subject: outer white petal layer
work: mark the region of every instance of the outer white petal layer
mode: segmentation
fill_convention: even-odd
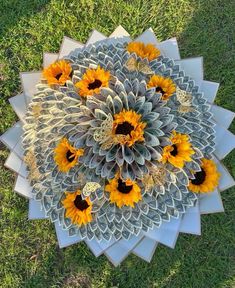
[[[152,28],[148,28],[150,29],[145,30],[141,35],[137,37],[134,41],[139,41],[145,43],[145,44],[150,43],[156,45],[157,47],[159,46],[159,42],[156,37],[154,32],[153,32]]]
[[[33,199],[29,199],[29,205],[28,218],[29,220],[44,219],[48,218],[47,216],[46,218],[45,212],[42,207],[40,201],[37,201]]]
[[[219,86],[219,83],[203,80],[201,83],[200,87],[200,91],[204,92],[204,96],[206,100],[207,99],[208,102],[213,103],[215,99]]]
[[[22,124],[19,122],[17,122],[14,126],[8,129],[5,133],[1,135],[0,139],[4,144],[6,146],[11,150],[13,150],[18,142],[20,141],[20,138],[23,132],[22,128]],[[18,153],[17,155],[19,156]]]
[[[130,253],[129,249],[124,247],[118,243],[115,243],[115,244],[106,250],[105,253],[104,253],[109,260],[114,266],[118,266],[128,255]]]
[[[14,191],[23,196],[27,198],[32,198],[32,188],[29,184],[26,178],[23,177],[19,175],[18,176],[15,184]]]
[[[201,235],[201,221],[199,205],[198,203],[193,207],[191,207],[187,209],[186,213],[182,216],[182,220],[180,226],[179,231],[183,233],[195,234],[196,235]]]
[[[98,242],[94,239],[92,240],[86,240],[84,241],[87,245],[91,251],[96,257],[100,256],[103,252],[103,249],[100,247]]]
[[[213,213],[224,212],[224,209],[220,194],[218,190],[219,189],[216,189],[211,193],[200,194],[199,198],[200,204],[200,213],[203,214],[208,214]]]
[[[92,44],[99,41],[103,40],[107,38],[105,35],[100,32],[96,30],[93,30],[87,42],[86,41],[86,46],[89,46],[87,45]]]
[[[218,170],[220,174],[220,179],[218,189],[221,191],[223,191],[232,187],[235,186],[235,181],[228,171],[222,163],[216,159],[215,160],[215,161],[217,165]]]
[[[79,242],[81,241],[80,237],[78,235],[72,236],[68,236],[68,231],[62,229],[62,226],[59,225],[58,221],[55,222],[55,227],[58,241],[59,243],[59,247],[62,248],[66,247]]]
[[[10,98],[9,100],[10,104],[14,110],[21,121],[24,121],[24,117],[25,115],[27,110],[26,105],[25,98],[24,94],[20,94]]]
[[[43,52],[43,68],[45,68],[49,66],[49,65],[53,63],[58,59],[59,55],[60,54],[53,53],[49,53],[45,52],[44,54]]]
[[[81,43],[70,38],[65,36],[63,39],[62,45],[61,45],[59,54],[58,58],[60,59],[68,55],[69,55],[69,53],[78,48],[82,48],[84,45]]]
[[[158,243],[156,240],[151,239],[147,237],[144,237],[144,239],[140,241],[140,243],[133,249],[132,253],[133,253],[137,256],[148,262],[150,262],[153,256]]]
[[[36,92],[36,86],[38,83],[41,77],[41,71],[37,72],[24,72],[20,73],[21,81],[24,92],[24,93],[26,104],[28,104],[33,96]]]
[[[172,248],[174,248],[179,232],[180,225],[181,221],[181,218],[177,218],[179,219],[171,219],[171,221],[167,222],[163,222],[161,226],[159,228],[155,228],[151,230],[150,230],[146,233],[144,233],[144,235],[154,240]]]
[[[159,43],[158,47],[163,55],[166,57],[167,57],[171,58],[175,60],[179,60],[181,58],[180,55],[179,49],[178,45],[177,40],[176,38],[173,38],[166,40]]]
[[[218,159],[221,160],[231,152],[235,147],[235,135],[233,134],[222,126],[218,124],[215,126],[216,138],[216,147],[215,154]]]
[[[120,25],[110,34],[109,38],[116,38],[125,37],[129,37],[131,39],[129,36],[131,35]]]
[[[181,66],[182,70],[184,70],[185,74],[186,75],[187,75],[194,79],[196,84],[199,85],[203,80],[203,58],[201,57],[194,57],[196,58],[191,58],[183,59],[175,61],[175,62]]]
[[[234,118],[235,117],[235,113],[229,110],[223,108],[216,105],[212,105],[211,107],[211,111],[216,122],[220,125],[227,129],[228,129]]]
[[[19,173],[21,166],[23,162],[14,152],[11,152],[8,157],[5,163],[4,164],[5,167],[15,172],[15,173]],[[22,174],[21,176],[23,176]]]

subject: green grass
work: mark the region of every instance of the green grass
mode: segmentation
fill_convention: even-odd
[[[120,23],[135,37],[151,25],[160,40],[175,36],[178,38],[182,57],[204,56],[205,79],[221,83],[216,102],[223,107],[231,110],[235,110],[235,69],[235,32],[234,28],[235,18],[235,6],[233,0],[151,0],[125,0],[79,0],[62,1],[36,0],[0,0],[0,120],[0,129],[1,133],[14,124],[16,117],[8,102],[8,98],[21,92],[19,71],[37,70],[41,68],[43,51],[52,52],[58,51],[62,39],[65,34],[84,43],[88,37],[90,32],[94,27],[108,36]],[[47,220],[30,222],[27,219],[27,201],[13,192],[14,175],[2,166],[9,152],[0,145],[0,159],[1,163],[0,184],[0,287],[44,287],[114,287],[203,288],[235,287],[235,243],[234,210],[235,190],[231,189],[222,193],[226,213],[202,216],[202,237],[180,234],[175,250],[159,245],[150,265],[134,256],[129,256],[119,268],[114,268],[104,256],[96,259],[83,243],[59,250],[53,226]],[[233,151],[224,161],[233,176],[235,176],[235,154]],[[235,132],[234,123],[229,130]]]

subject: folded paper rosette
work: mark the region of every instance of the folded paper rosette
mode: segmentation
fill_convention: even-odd
[[[1,141],[12,151],[4,165],[18,174],[14,190],[29,199],[29,219],[41,219],[48,218],[54,223],[60,247],[65,247],[84,240],[96,257],[104,253],[113,264],[117,265],[126,258],[129,253],[133,253],[146,261],[150,261],[158,243],[174,248],[179,232],[201,235],[200,218],[202,214],[222,212],[223,208],[220,192],[235,185],[234,180],[220,161],[235,147],[235,136],[227,130],[234,117],[234,113],[213,104],[219,85],[218,83],[203,80],[203,63],[201,57],[181,60],[177,43],[175,38],[160,42],[150,28],[133,41],[127,33],[120,25],[108,38],[94,29],[85,45],[64,36],[59,54],[44,53],[43,71],[21,73],[23,93],[10,99],[10,103],[21,120],[1,136]]]

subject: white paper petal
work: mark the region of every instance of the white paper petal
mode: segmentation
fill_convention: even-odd
[[[99,245],[97,241],[98,240],[92,239],[94,240],[85,240],[85,242],[91,251],[96,257],[100,256],[103,252],[103,250]]]
[[[102,252],[103,252],[110,247],[115,243],[118,241],[113,238],[110,238],[112,239],[108,242],[102,239],[99,243],[99,245],[102,250]]]
[[[220,176],[219,185],[218,187],[220,191],[223,191],[232,187],[235,186],[235,181],[228,171],[222,163],[216,159],[215,160],[215,161],[217,165],[218,171],[219,171],[221,175]]]
[[[166,57],[167,57],[171,58],[175,60],[179,60],[181,58],[180,55],[179,49],[178,45],[177,40],[176,38],[173,38],[166,40],[159,43],[159,48],[162,54]]]
[[[218,190],[216,188],[215,191],[211,193],[204,193],[200,194],[199,199],[199,205],[200,213],[203,214],[208,214],[213,213],[224,212],[224,209],[220,194]]]
[[[83,48],[84,46],[83,44],[68,37],[64,36],[62,44],[60,48],[60,50],[58,58],[60,59],[64,57],[69,55],[69,53],[78,48]]]
[[[23,121],[26,113],[26,104],[24,94],[20,94],[10,98],[9,101],[12,107],[21,121]]]
[[[26,164],[22,161],[21,167],[20,168],[18,174],[25,178],[27,178],[28,174],[28,172],[26,168]]]
[[[37,201],[33,199],[29,199],[29,207],[28,218],[29,220],[44,219],[49,218],[47,217],[46,217],[45,213],[41,205],[40,201]]]
[[[128,240],[123,239],[119,240],[118,244],[119,243],[122,246],[126,248],[130,251],[140,242],[143,238],[144,237],[142,233],[141,232],[138,236],[134,235]]]
[[[0,139],[4,144],[6,146],[11,150],[13,150],[17,143],[18,143],[23,132],[21,123],[19,122],[17,122],[14,126],[8,129],[5,133],[1,135]]]
[[[4,164],[5,167],[17,173],[18,173],[20,169],[22,164],[22,160],[13,152],[11,152],[8,157],[5,163]]]
[[[175,62],[178,64],[180,64],[182,70],[184,70],[185,74],[185,75],[189,76],[195,80],[195,82],[198,86],[200,84],[203,79],[203,57],[196,57],[194,58],[190,58],[178,60]]]
[[[178,238],[179,230],[181,220],[180,218],[178,219],[171,219],[171,221],[167,222],[163,222],[161,226],[158,229],[157,227],[152,230],[150,230],[146,233],[144,233],[145,235],[146,236],[159,242],[169,247],[174,248],[177,238]]]
[[[110,34],[109,38],[115,38],[124,37],[128,37],[131,35],[120,25]]]
[[[200,87],[200,91],[204,92],[204,96],[207,100],[208,102],[213,103],[215,99],[218,89],[220,84],[219,83],[203,80],[201,83]]]
[[[22,140],[20,137],[20,139],[13,149],[12,151],[20,157],[20,159],[24,160],[23,159],[24,155],[24,151],[22,147],[21,140]]]
[[[216,147],[215,154],[218,159],[221,160],[231,152],[235,147],[235,135],[234,135],[229,131],[220,125],[218,124],[217,123],[215,127],[216,137]]]
[[[150,43],[155,45],[158,46],[159,46],[159,42],[156,37],[154,32],[153,32],[152,28],[148,28],[150,29],[145,30],[141,35],[137,37],[134,41],[135,41],[139,42],[138,41],[142,42],[146,44]]]
[[[235,116],[235,113],[229,110],[228,110],[216,105],[212,105],[211,107],[211,111],[216,122],[225,128],[228,129],[233,120]]]
[[[15,185],[14,190],[15,192],[27,198],[32,198],[32,192],[31,194],[32,189],[27,180],[27,179],[19,175],[18,175]]]
[[[118,243],[115,243],[115,244],[106,250],[105,253],[104,253],[109,260],[115,267],[119,265],[128,255],[130,252],[130,250],[124,247]]]
[[[21,72],[20,75],[22,86],[23,87],[26,104],[28,104],[30,101],[32,97],[36,92],[36,86],[39,82],[41,77],[41,72]]]
[[[147,237],[144,237],[144,239],[140,241],[140,243],[133,249],[132,253],[148,262],[150,262],[153,256],[158,243],[158,242],[154,240]]]
[[[49,65],[53,63],[58,59],[59,55],[60,54],[53,53],[49,53],[45,52],[44,54],[43,52],[43,67],[45,68],[49,66]]]
[[[107,37],[103,34],[96,30],[93,30],[87,42],[86,41],[86,46],[94,43],[98,41],[100,41],[106,39]]]
[[[186,212],[182,217],[182,221],[181,222],[179,231],[183,233],[195,234],[196,235],[201,235],[201,225],[200,212],[198,203],[193,207],[189,207]]]
[[[58,241],[59,243],[59,247],[62,248],[66,247],[79,242],[81,241],[80,237],[77,235],[73,236],[69,236],[67,230],[63,230],[62,228],[63,227],[59,225],[58,221],[55,222],[55,227]]]

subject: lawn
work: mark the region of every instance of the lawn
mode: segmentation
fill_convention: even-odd
[[[204,56],[205,79],[222,83],[215,102],[225,108],[235,111],[235,32],[234,28],[235,18],[235,2],[231,0],[135,0],[131,1],[117,0],[79,0],[62,1],[48,0],[0,0],[0,134],[12,126],[17,119],[8,102],[8,98],[15,95],[21,91],[19,71],[37,70],[41,68],[43,52],[57,52],[64,34],[81,42],[85,42],[94,27],[108,36],[120,23],[133,37],[152,26],[160,41],[174,36],[178,38],[182,57]],[[33,287],[37,288],[42,287],[119,287],[195,288],[222,288],[235,287],[235,210],[234,206],[235,196],[235,188],[222,193],[225,210],[224,214],[202,216],[202,237],[180,234],[175,250],[159,245],[150,265],[134,256],[129,256],[119,268],[114,268],[103,255],[96,259],[84,244],[79,244],[60,250],[57,243],[54,228],[47,220],[30,222],[27,219],[27,200],[13,193],[14,177],[13,173],[2,167],[9,153],[0,143],[0,280],[0,287]],[[235,177],[235,152],[232,152],[224,161],[231,174]],[[235,123],[229,129],[235,134]]]

